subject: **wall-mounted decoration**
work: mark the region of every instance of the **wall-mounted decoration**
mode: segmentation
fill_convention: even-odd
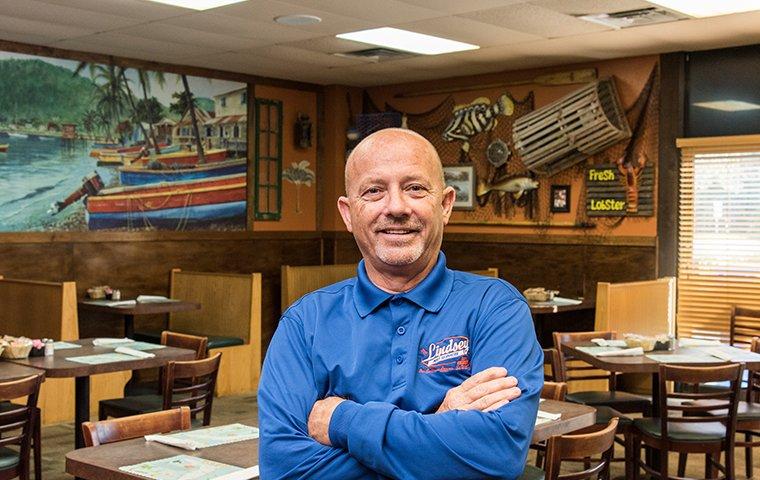
[[[308,148],[312,145],[311,137],[312,123],[310,117],[304,113],[298,113],[294,129],[294,138],[296,147],[304,149]]]
[[[514,112],[514,103],[508,94],[502,94],[493,105],[488,97],[480,97],[465,105],[456,105],[452,112],[452,118],[442,134],[444,140],[449,141],[457,140],[462,141],[460,162],[466,161],[470,150],[470,139],[478,134],[492,130],[498,123],[498,115],[511,116]]]
[[[522,161],[528,169],[539,174],[552,175],[574,165],[596,153],[600,152],[632,135],[612,78],[607,78],[592,83],[560,99],[517,119],[514,124],[513,133],[514,145]]]
[[[550,192],[550,211],[553,213],[565,213],[570,211],[570,199],[571,185],[552,185]]]
[[[486,152],[486,156],[489,162],[493,167],[497,168],[506,164],[510,156],[510,151],[507,143],[500,139],[496,139],[488,145]]]
[[[247,85],[240,83],[103,64],[81,62],[5,52],[0,53],[0,136],[9,146],[0,163],[0,228],[4,231],[83,231],[99,229],[135,230],[152,229],[207,229],[227,230],[245,228],[247,144]]]
[[[283,179],[296,185],[296,213],[301,213],[300,200],[300,188],[302,184],[309,188],[315,180],[315,172],[309,168],[310,162],[305,160],[303,160],[297,163],[292,163],[290,167],[284,170],[282,174]]]
[[[473,165],[467,165],[462,164],[454,166],[443,166],[445,184],[454,188],[456,196],[453,208],[456,210],[471,210],[475,208],[476,186],[476,178],[475,170]]]
[[[586,170],[586,214],[590,217],[615,216],[654,216],[654,172],[651,165],[644,163],[646,159],[642,159],[634,172],[633,167],[629,170],[621,165],[597,165],[589,166]]]

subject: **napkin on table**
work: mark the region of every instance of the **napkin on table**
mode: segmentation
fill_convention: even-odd
[[[215,480],[248,480],[252,479],[259,478],[259,465],[247,468],[246,469],[227,474],[216,478]]]
[[[590,340],[592,342],[599,346],[614,347],[624,347],[627,345],[625,340],[611,340],[600,338],[595,338]]]
[[[164,435],[153,434],[149,435],[145,435],[144,437],[146,441],[153,441],[159,443],[189,450],[195,450],[198,448],[196,443],[189,440],[185,440],[174,437]]]
[[[130,343],[135,341],[129,338],[97,338],[93,340],[93,346],[107,346],[117,344]]]
[[[719,346],[721,345],[720,341],[716,340],[711,340],[691,338],[682,338],[678,340],[680,347],[690,347],[713,346]]]
[[[556,420],[560,418],[561,418],[561,413],[553,413],[547,412],[540,410],[538,410],[537,414],[537,418],[544,418],[550,420]]]
[[[595,354],[596,357],[621,356],[638,356],[644,354],[643,347],[635,347],[626,349],[610,351],[600,352]]]
[[[143,351],[136,350],[131,348],[122,346],[115,348],[115,352],[140,358],[151,358],[155,357],[155,354]]]

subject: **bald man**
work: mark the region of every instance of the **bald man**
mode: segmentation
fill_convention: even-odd
[[[455,197],[454,189],[445,186],[440,160],[433,146],[422,136],[405,129],[385,129],[366,137],[353,151],[345,167],[346,195],[338,198],[338,208],[348,230],[352,232],[363,258],[354,277],[304,296],[284,312],[266,355],[258,396],[261,435],[259,456],[262,478],[371,479],[392,478],[415,479],[516,478],[522,474],[534,425],[543,378],[543,353],[536,340],[529,307],[518,291],[502,280],[449,270],[440,247]]]

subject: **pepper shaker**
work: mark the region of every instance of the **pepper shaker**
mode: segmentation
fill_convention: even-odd
[[[53,356],[54,354],[54,343],[52,339],[46,339],[44,345],[44,356]]]

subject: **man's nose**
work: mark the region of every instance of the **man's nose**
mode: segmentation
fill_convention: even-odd
[[[388,193],[385,211],[385,213],[390,216],[397,217],[407,216],[411,215],[411,208],[408,202],[408,198],[406,197],[401,189],[390,189]]]

